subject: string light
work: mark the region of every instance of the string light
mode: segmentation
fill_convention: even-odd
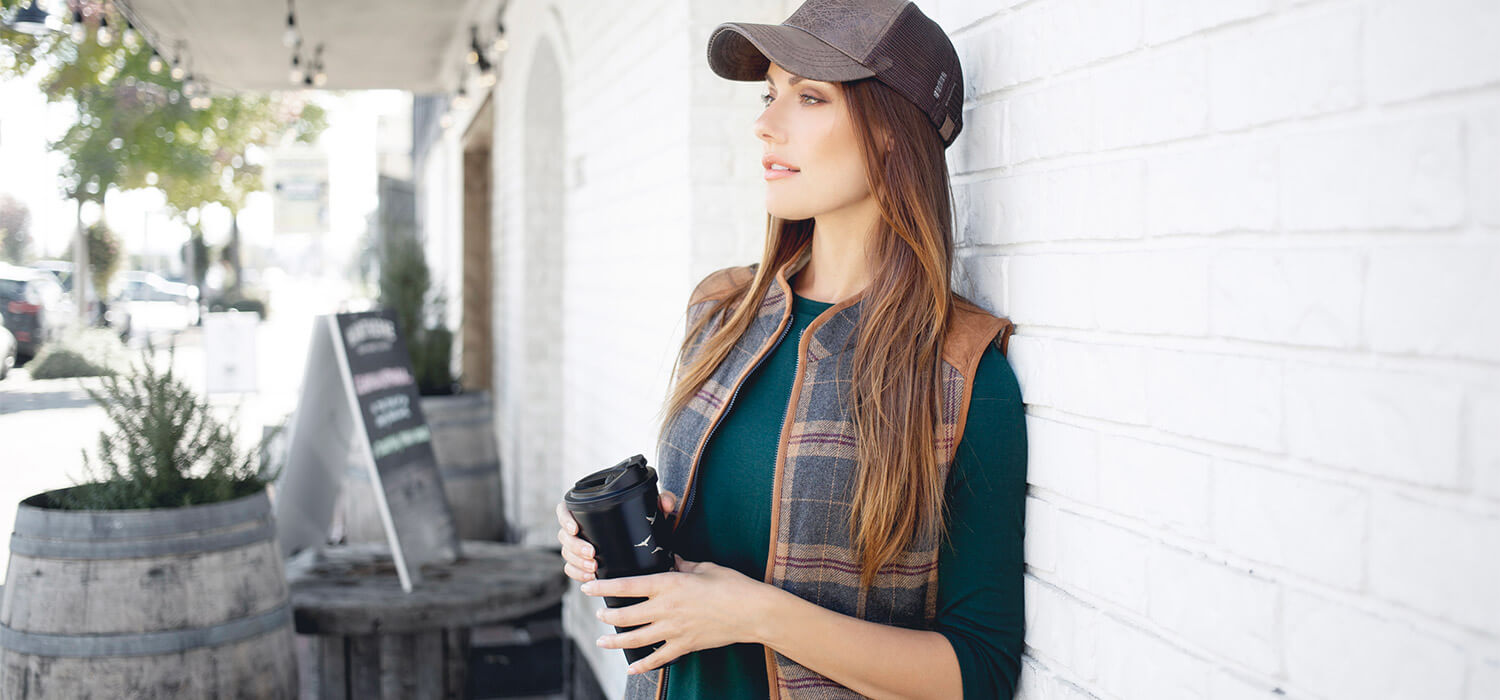
[[[289,75],[289,79],[291,83],[296,84],[302,82],[304,77],[304,71],[301,65],[300,53],[301,49],[301,42],[299,38],[293,53],[291,63],[291,69]]]
[[[291,0],[288,1],[287,27],[283,36],[283,43],[287,48],[291,48],[298,44],[300,40],[296,24],[293,4]]]
[[[313,81],[316,86],[321,87],[325,85],[327,81],[327,76],[324,71],[324,67],[322,55],[324,44],[320,42],[317,46],[315,50],[314,64],[312,68],[314,72],[313,77]]]
[[[478,63],[480,72],[479,79],[480,84],[485,87],[490,87],[494,85],[497,78],[494,71],[492,70],[493,66],[488,59],[481,55]]]
[[[505,28],[503,22],[499,22],[497,26],[497,33],[493,41],[492,48],[497,53],[504,52],[508,47],[508,42],[505,36]]]
[[[182,80],[186,74],[182,59],[184,51],[183,42],[179,40],[176,44],[176,52],[172,62],[170,74],[174,80]]]

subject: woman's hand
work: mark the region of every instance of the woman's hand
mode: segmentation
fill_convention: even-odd
[[[578,536],[578,525],[576,520],[562,503],[558,503],[555,510],[560,524],[558,538],[562,545],[562,554],[565,560],[564,572],[569,577],[582,583],[596,579],[597,564],[593,546]],[[669,514],[675,510],[676,495],[669,491],[663,491],[659,496],[659,504],[662,514]]]
[[[593,596],[643,597],[647,600],[621,608],[601,608],[597,614],[601,621],[618,627],[645,626],[631,631],[601,636],[598,645],[607,648],[637,648],[665,640],[660,648],[628,669],[631,674],[650,671],[686,653],[735,643],[756,641],[752,626],[759,617],[757,611],[770,587],[731,568],[708,562],[691,562],[674,555],[677,570],[651,575],[596,580],[581,587],[584,593]]]

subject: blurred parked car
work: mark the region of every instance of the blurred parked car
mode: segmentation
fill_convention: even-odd
[[[0,317],[17,341],[18,358],[30,359],[43,343],[57,336],[67,321],[67,314],[62,312],[64,293],[53,275],[43,271],[0,263]]]
[[[71,278],[73,267],[72,261],[49,259],[47,260],[38,260],[32,263],[30,267],[51,273],[65,292],[71,291]]]
[[[130,330],[130,322],[127,307],[117,304],[121,287],[118,279],[112,281],[109,299],[102,305],[105,309],[104,318],[100,320],[99,311],[101,305],[98,300],[90,300],[88,310],[88,325],[93,326],[105,326],[117,329],[119,337],[123,340],[128,338]],[[30,267],[52,274],[61,287],[63,294],[60,306],[62,317],[71,319],[77,314],[72,295],[72,262],[64,260],[39,260],[32,263]]]
[[[13,334],[4,326],[0,324],[0,381],[8,376],[9,370],[13,368],[17,360],[17,343]]]
[[[143,271],[132,270],[117,273],[120,286],[118,299],[112,306],[120,306],[128,315],[130,332],[139,333],[163,330],[180,331],[197,324],[199,317],[198,288],[193,285],[169,281],[159,275]]]

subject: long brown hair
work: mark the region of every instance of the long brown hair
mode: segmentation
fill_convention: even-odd
[[[942,342],[951,319],[952,205],[944,148],[936,131],[919,108],[873,78],[840,83],[864,159],[870,189],[881,216],[865,253],[874,278],[862,294],[849,400],[856,428],[859,467],[849,526],[861,567],[861,583],[867,587],[881,567],[894,559],[924,531],[945,537],[944,478],[935,448],[940,411],[939,378]],[[706,382],[753,320],[759,304],[741,304],[741,299],[763,300],[781,266],[795,259],[812,238],[814,220],[786,220],[768,215],[765,249],[754,277],[724,298],[688,329],[671,375],[680,377],[667,396],[664,415],[674,417]],[[681,361],[705,325],[726,308],[733,309],[685,367]]]

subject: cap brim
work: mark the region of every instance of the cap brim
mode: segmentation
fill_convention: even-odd
[[[793,26],[743,23],[723,23],[716,28],[708,42],[708,60],[713,72],[727,79],[741,81],[760,81],[764,79],[770,62],[774,62],[789,72],[809,79],[832,82],[874,77],[875,73],[843,52],[804,30]]]

